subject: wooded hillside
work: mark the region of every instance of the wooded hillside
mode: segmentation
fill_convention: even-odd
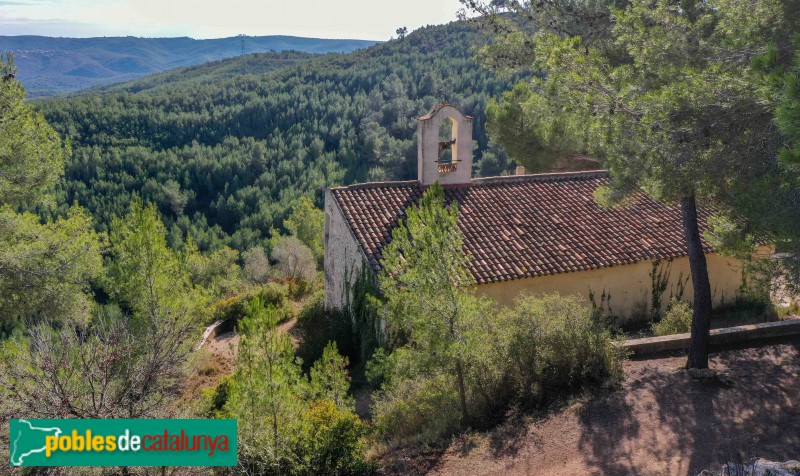
[[[444,99],[458,105],[475,118],[477,173],[493,176],[511,168],[505,154],[487,139],[484,110],[489,98],[496,97],[520,79],[518,75],[499,77],[475,64],[471,46],[487,38],[470,26],[453,22],[449,25],[424,28],[397,40],[350,54],[335,54],[306,59],[299,55],[248,55],[177,73],[170,73],[72,97],[45,100],[39,104],[50,124],[72,142],[73,154],[66,167],[66,179],[58,192],[59,214],[75,201],[92,212],[101,230],[105,230],[112,217],[124,215],[134,195],[158,204],[173,237],[190,237],[203,249],[214,249],[226,243],[242,251],[268,238],[271,228],[280,227],[291,203],[302,195],[311,195],[320,207],[326,187],[368,180],[400,180],[416,177],[416,118]],[[274,62],[298,63],[263,74]],[[246,69],[259,74],[236,74]]]

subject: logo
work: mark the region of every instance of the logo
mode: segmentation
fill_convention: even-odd
[[[10,466],[235,466],[237,461],[237,429],[236,420],[193,419],[177,420],[148,420],[142,419],[120,420],[62,420],[20,419],[10,421]]]

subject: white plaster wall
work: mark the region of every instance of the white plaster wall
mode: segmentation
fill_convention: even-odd
[[[447,105],[439,109],[430,119],[419,119],[418,124],[418,180],[424,185],[430,185],[437,181],[442,185],[470,183],[472,167],[472,140],[473,118],[463,115],[455,106]],[[457,133],[455,147],[456,157],[460,161],[456,163],[457,171],[441,173],[438,170],[439,148],[439,125],[447,118],[452,119],[457,125]]]
[[[325,283],[325,304],[327,309],[342,309],[345,304],[345,293],[349,286],[360,274],[365,263],[361,250],[355,238],[347,225],[343,215],[330,190],[327,190],[325,200],[325,237],[324,244],[325,250],[324,261]]]

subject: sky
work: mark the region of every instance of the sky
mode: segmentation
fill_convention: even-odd
[[[269,35],[287,35],[322,38],[340,38],[378,40],[388,40],[398,27],[406,26],[410,32],[423,25],[444,23],[455,20],[460,4],[457,0],[216,0],[0,0],[0,35],[32,35],[72,37],[119,36],[218,38],[242,34],[254,36]]]

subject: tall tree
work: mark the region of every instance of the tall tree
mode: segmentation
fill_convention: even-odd
[[[5,203],[14,206],[25,203],[33,204],[53,188],[54,183],[63,175],[64,167],[65,147],[58,135],[40,113],[36,112],[25,100],[25,89],[15,78],[16,72],[12,55],[0,56],[0,204]]]
[[[483,52],[485,57],[512,58],[512,62],[497,61],[498,66],[509,67],[525,62],[547,74],[533,81],[529,102],[543,104],[547,112],[582,127],[562,127],[559,132],[588,131],[588,137],[578,137],[588,152],[604,160],[612,175],[611,199],[619,199],[641,187],[657,199],[680,204],[684,233],[690,264],[694,294],[692,334],[687,367],[707,368],[712,295],[697,219],[698,203],[726,208],[741,201],[751,183],[780,172],[775,157],[779,137],[773,121],[774,101],[770,71],[785,69],[791,61],[798,18],[796,1],[770,0],[743,2],[728,0],[617,0],[521,2],[517,1],[484,3],[465,0],[468,9],[487,14],[500,33],[501,41]],[[528,115],[532,129],[543,131],[553,122],[538,111]],[[564,143],[564,136],[540,134],[550,144]]]
[[[408,209],[406,221],[393,232],[392,241],[383,250],[383,273],[380,278],[381,288],[387,300],[389,325],[407,337],[415,355],[425,360],[419,367],[434,372],[446,372],[454,378],[458,391],[462,425],[469,424],[465,378],[464,355],[468,348],[468,331],[484,309],[481,305],[482,300],[472,293],[470,287],[475,282],[467,267],[469,258],[463,252],[463,238],[458,226],[458,203],[446,204],[442,187],[437,184],[426,190],[418,206]]]
[[[25,100],[25,90],[15,78],[13,56],[0,57],[0,336],[16,328],[24,321],[33,323],[46,320],[57,324],[82,322],[86,320],[91,309],[91,301],[88,296],[89,285],[101,270],[100,244],[99,237],[92,229],[91,220],[84,211],[76,207],[65,211],[65,216],[49,223],[42,223],[39,217],[29,213],[19,214],[14,209],[24,206],[32,207],[38,204],[51,192],[56,181],[62,175],[65,149],[59,136]]]
[[[300,365],[295,356],[290,336],[278,327],[278,315],[273,306],[266,306],[259,297],[251,303],[247,317],[240,322],[239,329],[242,338],[238,353],[236,371],[227,408],[241,423],[240,433],[241,439],[240,453],[243,457],[240,464],[248,468],[252,474],[285,474],[288,468],[295,464],[293,454],[294,434],[299,430],[303,404],[298,395],[303,393],[308,384],[302,374]]]

